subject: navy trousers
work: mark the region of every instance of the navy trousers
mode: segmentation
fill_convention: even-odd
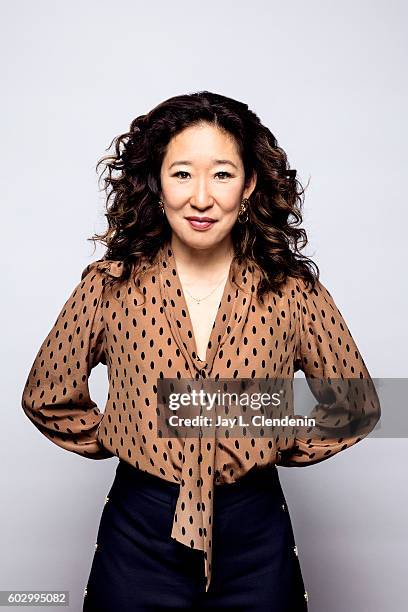
[[[205,593],[203,551],[189,548],[170,537],[179,486],[136,469],[125,462],[119,461],[115,477],[102,513],[97,538],[97,544],[84,597],[83,612],[129,612],[183,610],[230,610],[236,612],[308,612],[307,600],[290,517],[276,467],[253,469],[240,480],[232,484],[216,485],[214,495],[213,538],[213,573],[209,590]]]

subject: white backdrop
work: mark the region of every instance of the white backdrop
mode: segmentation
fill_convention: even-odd
[[[406,250],[407,203],[405,194],[407,125],[406,32],[407,7],[403,1],[284,2],[165,2],[97,1],[57,3],[48,0],[3,2],[0,39],[4,88],[1,100],[3,292],[1,357],[3,406],[1,413],[1,544],[0,589],[69,589],[72,612],[80,611],[104,500],[118,460],[92,461],[60,449],[42,436],[27,419],[20,406],[21,393],[35,354],[87,263],[104,255],[85,239],[104,227],[103,195],[98,192],[95,164],[114,136],[127,130],[132,119],[170,96],[205,89],[246,101],[276,136],[304,185],[311,178],[305,201],[305,225],[311,242],[307,252],[321,268],[321,279],[337,303],[373,377],[407,377],[406,348],[408,342]],[[307,468],[278,468],[293,522],[311,612],[402,612],[406,605],[406,486],[407,440],[370,438],[330,460]],[[103,410],[107,387],[105,367],[98,365],[91,378],[92,395]]]

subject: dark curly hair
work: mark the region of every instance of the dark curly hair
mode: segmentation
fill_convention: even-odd
[[[305,229],[297,227],[301,224],[304,190],[296,176],[296,170],[290,168],[285,152],[277,143],[277,139],[246,104],[206,90],[194,93],[176,96],[162,102],[145,115],[140,115],[131,122],[129,131],[114,138],[106,151],[114,145],[114,154],[101,157],[96,166],[96,172],[101,164],[105,166],[100,179],[107,170],[103,189],[106,193],[106,215],[109,227],[103,234],[94,234],[89,240],[102,242],[107,248],[103,260],[122,261],[121,276],[110,276],[109,284],[127,280],[136,269],[146,271],[155,261],[158,250],[171,236],[171,228],[158,203],[161,191],[160,176],[162,162],[170,139],[189,126],[205,123],[215,126],[232,135],[237,145],[244,166],[246,186],[255,169],[257,176],[256,186],[250,198],[248,209],[249,218],[246,223],[234,225],[231,236],[234,247],[234,259],[240,262],[244,261],[259,269],[261,277],[257,292],[259,301],[268,291],[277,292],[289,276],[304,278],[307,288],[310,282],[313,288],[320,270],[314,262],[299,252],[308,243]]]

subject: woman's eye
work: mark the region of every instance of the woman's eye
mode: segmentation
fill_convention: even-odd
[[[185,171],[178,171],[172,176],[178,177],[182,179],[187,178],[184,176],[179,176],[182,175],[189,175],[189,173]],[[228,172],[224,171],[217,172],[215,176],[220,175],[224,175],[223,179],[224,178],[230,178],[231,176],[232,175]]]

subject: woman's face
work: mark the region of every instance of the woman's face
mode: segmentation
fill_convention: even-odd
[[[197,126],[190,126],[170,140],[161,168],[161,196],[169,224],[179,240],[190,248],[205,249],[211,248],[227,238],[236,222],[242,199],[250,196],[256,186],[256,174],[251,180],[248,186],[244,186],[244,167],[235,143],[232,137],[219,129],[207,124]],[[209,218],[213,221],[205,225],[189,221],[188,217]]]

